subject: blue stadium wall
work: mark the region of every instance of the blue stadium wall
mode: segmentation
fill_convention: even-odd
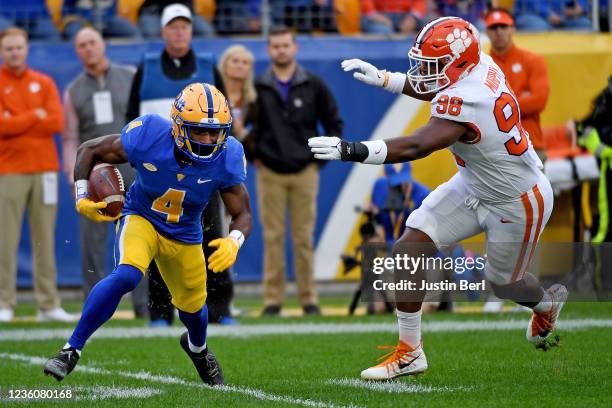
[[[300,63],[308,69],[324,78],[337,100],[341,115],[345,123],[343,137],[352,140],[367,139],[394,100],[392,95],[356,82],[351,75],[340,70],[340,61],[358,56],[379,66],[398,71],[406,71],[409,41],[397,41],[333,38],[297,38],[300,48],[298,56]],[[80,245],[77,215],[73,206],[73,199],[66,178],[60,175],[60,195],[56,232],[56,247],[58,282],[60,286],[77,286],[81,284]],[[70,43],[60,44],[32,43],[28,62],[31,67],[51,75],[62,92],[65,86],[83,69]],[[253,233],[241,251],[235,270],[235,281],[260,281],[262,273],[263,251],[261,226],[257,215],[258,207],[254,168],[249,166],[247,185],[252,198],[253,211],[255,216]],[[338,193],[347,177],[351,166],[343,163],[332,163],[325,166],[321,173],[320,193],[318,199],[318,213],[315,233],[316,243],[320,236]],[[207,51],[219,56],[226,47],[236,43],[243,43],[252,50],[256,58],[256,74],[261,73],[268,65],[265,40],[233,40],[220,39],[194,42],[194,50]],[[108,55],[113,62],[137,65],[145,52],[161,51],[163,47],[161,42],[141,44],[114,44],[107,47]],[[18,271],[18,287],[32,287],[32,270],[30,241],[26,216],[19,250]],[[110,239],[106,244],[108,248],[107,273],[114,267]],[[291,249],[287,244],[288,264],[291,265]],[[370,185],[364,185],[364,189],[369,189]],[[289,265],[289,275],[293,273]],[[98,246],[104,243],[91,243]]]

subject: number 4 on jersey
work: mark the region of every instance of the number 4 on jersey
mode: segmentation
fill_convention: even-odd
[[[182,205],[185,197],[186,192],[183,190],[177,190],[169,187],[164,194],[153,201],[151,209],[155,211],[166,215],[166,223],[178,223],[183,213]]]

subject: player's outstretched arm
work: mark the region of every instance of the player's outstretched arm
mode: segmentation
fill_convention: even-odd
[[[316,137],[309,139],[309,146],[317,159],[326,160],[336,160],[360,162],[370,164],[396,163],[410,161],[425,157],[435,151],[443,149],[451,145],[457,141],[469,131],[465,126],[459,123],[436,117],[432,117],[426,125],[416,130],[411,136],[384,140],[357,142],[347,142],[335,137]]]
[[[119,134],[113,134],[89,140],[80,145],[77,152],[75,167],[74,180],[84,180],[88,179],[91,170],[96,162],[101,162],[113,164],[120,164],[128,161],[128,157],[124,150],[121,142],[121,138]]]
[[[220,272],[225,270],[232,266],[236,260],[238,251],[250,233],[252,228],[252,220],[249,195],[243,182],[228,189],[221,191],[221,197],[232,219],[230,225],[230,232],[228,236],[224,238],[216,239],[210,242],[208,246],[217,248],[213,253],[208,260],[210,269],[214,272]]]
[[[80,213],[96,222],[100,222],[113,221],[120,216],[112,217],[101,214],[99,211],[107,206],[107,202],[94,202],[89,199],[88,186],[88,178],[92,168],[96,162],[102,162],[114,164],[125,163],[128,159],[121,143],[120,135],[114,134],[90,140],[82,144],[78,149],[74,172],[76,209]]]
[[[380,70],[373,65],[360,59],[351,59],[342,61],[341,65],[344,71],[355,71],[352,76],[356,79],[369,85],[380,87],[392,93],[402,93],[413,98],[425,101],[430,101],[435,97],[436,93],[417,93],[412,87],[405,73],[389,72],[385,70]]]

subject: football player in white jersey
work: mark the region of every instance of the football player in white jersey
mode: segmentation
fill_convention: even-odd
[[[358,80],[394,93],[402,93],[421,100],[431,101],[431,119],[409,137],[372,141],[348,142],[335,137],[316,137],[310,139],[309,146],[317,159],[352,161],[373,164],[394,163],[415,160],[447,147],[453,154],[459,171],[447,182],[441,185],[425,199],[421,207],[410,215],[405,233],[394,245],[394,253],[413,257],[434,256],[437,250],[484,231],[486,235],[487,255],[485,275],[496,295],[502,299],[511,299],[534,310],[526,332],[527,340],[541,347],[545,346],[567,297],[566,287],[556,284],[545,290],[534,276],[526,272],[541,234],[552,212],[553,196],[550,184],[542,172],[542,164],[533,149],[527,133],[522,129],[518,104],[501,71],[488,55],[481,53],[477,28],[458,17],[442,17],[428,24],[420,31],[409,53],[410,69],[407,74],[386,72],[358,59],[344,60],[341,66]],[[362,372],[361,377],[368,380],[384,380],[426,371],[427,363],[421,341],[421,305],[425,291],[412,291],[408,297],[396,291],[399,343],[385,361]],[[424,270],[403,274],[396,269],[395,280],[413,280],[418,288],[426,277]]]

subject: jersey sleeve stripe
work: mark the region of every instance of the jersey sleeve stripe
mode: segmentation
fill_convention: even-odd
[[[477,144],[481,139],[481,132],[477,125],[475,123],[469,122],[464,122],[464,124],[476,133],[476,137],[474,140],[470,141],[462,141],[460,140],[461,143],[468,144]]]

